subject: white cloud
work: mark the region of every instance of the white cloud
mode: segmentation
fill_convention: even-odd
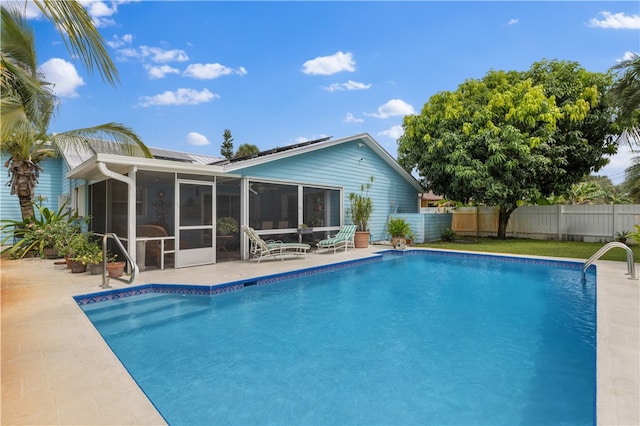
[[[379,132],[379,135],[386,136],[391,138],[395,140],[399,139],[402,135],[404,131],[402,127],[402,125],[395,125],[388,129]]]
[[[191,145],[200,146],[209,145],[210,143],[207,138],[203,135],[196,132],[190,132],[187,136],[187,143]]]
[[[607,11],[603,11],[598,14],[598,17],[592,18],[589,22],[589,26],[592,27],[612,29],[640,29],[640,15],[627,15],[624,13],[617,13],[613,14]]]
[[[145,96],[140,98],[139,105],[143,107],[166,105],[195,105],[208,102],[219,97],[219,95],[213,93],[206,89],[199,91],[192,89],[181,88],[175,91],[166,91],[160,94],[153,96]]]
[[[148,58],[152,61],[158,63],[163,63],[176,61],[179,62],[186,62],[189,58],[185,51],[179,49],[175,49],[167,50],[160,48],[156,47],[144,46],[140,46],[140,52],[144,58]]]
[[[63,97],[77,97],[79,93],[75,92],[77,88],[85,84],[83,80],[77,72],[73,64],[59,58],[53,58],[43,63],[40,69],[44,74],[47,81],[53,84],[53,90],[56,96]]]
[[[186,62],[189,58],[184,50],[178,49],[166,50],[158,47],[144,46],[140,46],[139,49],[131,48],[120,49],[117,52],[122,60],[130,59],[137,59],[141,61],[149,60],[156,63],[179,62]]]
[[[519,23],[519,19],[517,19],[513,18],[508,21],[508,25],[515,25]]]
[[[132,34],[125,34],[124,36],[120,37],[118,35],[114,35],[112,40],[106,42],[111,48],[116,49],[126,45],[131,45],[133,38]]]
[[[415,114],[414,108],[409,104],[400,99],[391,99],[386,103],[378,108],[378,113],[374,113],[366,114],[365,115],[383,119],[393,116],[401,116]]]
[[[330,56],[317,57],[314,59],[306,61],[303,65],[302,71],[304,74],[315,75],[330,75],[344,71],[355,72],[355,62],[350,52],[346,53],[340,51]]]
[[[185,76],[197,79],[214,79],[221,76],[234,74],[239,75],[246,75],[247,73],[246,69],[242,67],[235,69],[216,63],[210,64],[192,64],[188,66],[184,72]]]
[[[372,84],[366,84],[350,80],[345,83],[334,83],[328,86],[324,87],[324,89],[331,92],[338,91],[366,90],[370,88]]]
[[[106,27],[115,25],[115,21],[111,18],[117,11],[117,4],[113,1],[109,6],[108,2],[91,0],[80,0],[80,2],[85,8],[97,28]]]
[[[364,122],[364,120],[359,118],[356,118],[353,114],[349,113],[348,112],[343,120],[343,122],[348,123],[360,123]]]
[[[164,78],[168,74],[178,74],[181,72],[177,69],[167,65],[155,66],[151,66],[147,65],[145,68],[148,74],[151,79],[160,79]]]
[[[639,53],[638,52],[626,51],[622,58],[616,60],[616,63],[620,63],[621,62],[630,60],[634,59],[635,56],[633,55],[639,55]]]
[[[625,178],[625,170],[633,165],[633,157],[639,155],[633,152],[630,146],[626,142],[619,145],[617,154],[613,156],[609,157],[610,162],[604,167],[597,172],[592,174],[609,177],[613,183],[617,185],[622,183]]]

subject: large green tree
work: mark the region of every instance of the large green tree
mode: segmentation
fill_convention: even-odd
[[[602,155],[615,153],[616,146],[611,135],[612,109],[604,96],[611,83],[611,75],[588,72],[575,62],[545,61],[534,63],[528,71],[490,71],[484,78],[467,80],[453,92],[440,92],[430,98],[419,115],[406,116],[403,123],[404,133],[398,142],[398,159],[406,170],[418,172],[425,187],[449,199],[478,202],[500,207],[498,238],[505,238],[509,216],[523,201],[563,193],[586,174],[599,169],[608,162]]]
[[[11,9],[1,6],[0,54],[0,145],[2,152],[9,154],[5,166],[9,169],[11,193],[18,196],[23,221],[33,216],[33,197],[40,170],[39,163],[46,158],[54,157],[60,149],[70,145],[81,146],[90,143],[122,143],[127,153],[134,155],[152,156],[148,149],[131,129],[118,123],[108,123],[93,127],[58,133],[54,135],[48,134],[48,128],[55,111],[57,99],[49,84],[37,70],[37,60],[35,48],[35,35],[18,9]],[[81,29],[92,22],[83,8],[69,5],[76,2],[60,2],[48,1],[43,4],[57,10],[84,12],[77,15],[78,20],[89,20],[82,24],[78,22],[68,28],[76,36],[83,34]],[[106,78],[113,77],[113,73],[107,73]],[[85,53],[81,48],[78,53]]]

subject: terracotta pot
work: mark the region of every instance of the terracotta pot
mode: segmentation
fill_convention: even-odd
[[[125,264],[125,262],[112,262],[107,264],[107,268],[108,274],[111,277],[119,277],[123,275]]]
[[[367,248],[369,244],[370,232],[368,231],[356,231],[354,238],[354,244],[355,248]]]
[[[81,262],[73,260],[69,260],[71,271],[71,273],[82,273],[86,271],[86,265]]]

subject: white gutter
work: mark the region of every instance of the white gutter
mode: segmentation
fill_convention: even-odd
[[[136,215],[136,186],[134,180],[127,176],[119,174],[108,169],[105,163],[101,162],[97,162],[98,170],[105,176],[124,183],[128,185],[128,209],[127,240],[128,241],[127,250],[131,258],[137,263],[136,248],[136,225],[135,221]]]

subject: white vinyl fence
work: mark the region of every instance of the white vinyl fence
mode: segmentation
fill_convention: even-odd
[[[612,241],[618,232],[629,231],[635,231],[634,224],[640,224],[640,204],[610,204],[608,205],[563,205],[541,206],[524,206],[516,209],[510,218],[507,232],[507,236],[536,239],[546,239],[569,240],[591,242],[603,242]]]
[[[613,240],[618,232],[629,231],[635,231],[635,224],[640,224],[640,204],[618,204],[616,205],[563,205],[541,206],[524,206],[517,209],[511,215],[507,228],[507,236],[520,238],[582,241],[589,242],[607,242]],[[496,236],[498,227],[498,216],[499,212],[497,207],[463,207],[453,210],[452,228],[458,235],[467,236]]]

